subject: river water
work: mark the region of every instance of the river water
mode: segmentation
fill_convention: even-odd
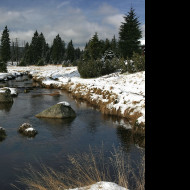
[[[46,165],[56,169],[58,169],[66,163],[66,158],[69,153],[71,155],[80,152],[86,152],[89,150],[89,146],[98,148],[102,146],[102,142],[106,152],[113,151],[113,145],[116,147],[120,147],[128,154],[132,157],[134,161],[140,159],[140,153],[142,148],[138,148],[144,140],[141,136],[134,136],[131,129],[128,130],[118,126],[115,122],[116,119],[102,114],[96,109],[84,102],[77,101],[72,98],[71,94],[61,90],[53,89],[34,88],[28,93],[24,93],[24,87],[31,87],[34,85],[33,81],[26,76],[24,76],[4,83],[0,83],[0,85],[4,85],[12,87],[18,87],[18,97],[15,97],[13,105],[0,105],[0,126],[6,129],[7,135],[8,135],[4,141],[0,142],[0,189],[5,190],[13,189],[10,184],[12,183],[17,185],[22,189],[26,189],[15,181],[23,174],[23,170],[30,164],[38,167],[38,161],[42,162]],[[76,111],[77,117],[74,119],[68,119],[64,120],[60,119],[40,119],[35,117],[35,115],[55,104],[62,101],[66,101],[70,103],[72,108]],[[26,122],[31,123],[38,132],[35,138],[27,138],[17,133],[18,127]]]

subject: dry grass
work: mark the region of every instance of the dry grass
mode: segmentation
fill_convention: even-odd
[[[138,172],[134,171],[134,170],[131,166],[130,162],[127,158],[125,153],[121,150],[115,148],[111,155],[109,159],[105,159],[104,152],[103,148],[97,151],[90,149],[91,150],[87,153],[73,155],[68,157],[72,167],[65,169],[65,166],[62,172],[58,172],[52,169],[41,164],[41,171],[37,170],[30,165],[28,167],[25,171],[27,177],[21,177],[18,182],[27,186],[29,190],[57,190],[88,186],[101,181],[105,181],[114,182],[119,185],[127,189],[140,190],[144,190],[145,182],[145,168],[144,155],[138,166]],[[11,185],[17,189],[20,189],[14,185]],[[133,183],[129,182],[131,179]]]

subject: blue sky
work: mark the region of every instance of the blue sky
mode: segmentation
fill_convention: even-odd
[[[55,36],[59,33],[63,40],[67,43],[72,39],[74,43],[75,47],[79,47],[83,48],[86,42],[93,36],[95,32],[98,32],[99,38],[104,39],[106,38],[111,39],[114,35],[118,38],[119,25],[120,26],[123,20],[123,16],[129,12],[131,5],[135,10],[136,14],[139,18],[144,38],[145,32],[145,0],[0,0],[0,28],[1,34],[6,24],[10,31],[10,39],[19,38],[20,42],[26,41],[30,42],[31,39],[35,30],[44,34],[47,42],[51,44]]]

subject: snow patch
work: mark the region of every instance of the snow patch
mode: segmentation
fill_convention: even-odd
[[[72,189],[68,189],[71,190],[127,190],[127,189],[116,184],[111,182],[99,182],[97,183],[87,187],[83,187]]]
[[[60,104],[61,104],[68,107],[72,107],[71,106],[68,102],[64,101],[62,102],[57,103]]]

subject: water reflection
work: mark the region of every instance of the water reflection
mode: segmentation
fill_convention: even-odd
[[[0,110],[7,112],[10,112],[11,108],[12,108],[13,102],[9,103],[0,103]]]
[[[114,123],[114,124],[117,128],[118,126],[122,127],[126,129],[132,129],[132,127],[128,120],[125,118],[123,118],[115,116],[106,115],[102,115],[103,119],[108,121],[112,123]]]
[[[120,126],[117,129],[117,134],[119,138],[121,141],[122,147],[125,147],[125,150],[130,151],[131,147],[131,145],[135,145],[134,144],[139,146],[140,147],[145,148],[145,135],[143,131],[141,131],[133,129],[126,129]]]
[[[67,134],[68,134],[69,131],[71,131],[72,122],[73,122],[75,118],[58,119],[41,118],[38,118],[43,126],[53,135],[51,136],[58,137],[63,136]]]
[[[5,140],[6,136],[2,135],[2,137],[0,133],[0,143]]]

